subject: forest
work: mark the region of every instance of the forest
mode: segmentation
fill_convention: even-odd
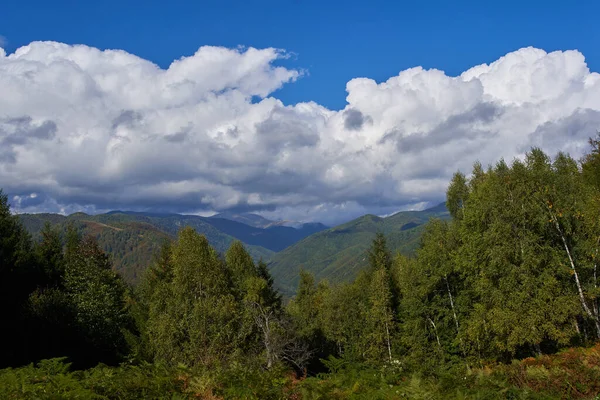
[[[114,270],[111,261],[92,237],[82,236],[74,225],[62,233],[47,224],[35,241],[11,212],[6,194],[0,196],[0,307],[4,318],[0,360],[0,397],[8,399],[35,398],[136,399],[140,398],[267,399],[574,399],[594,399],[600,392],[600,315],[598,269],[600,242],[600,137],[590,139],[590,150],[580,161],[562,153],[552,157],[535,147],[522,158],[485,167],[476,162],[469,174],[455,173],[445,194],[451,220],[430,219],[414,258],[390,253],[384,233],[375,234],[367,254],[368,264],[351,283],[319,281],[303,270],[295,296],[287,302],[277,291],[266,263],[254,259],[240,242],[235,241],[223,255],[213,248],[205,237],[189,227],[180,230],[175,241],[166,240],[136,285],[129,284]]]

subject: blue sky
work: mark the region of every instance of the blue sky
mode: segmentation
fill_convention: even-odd
[[[287,104],[311,100],[333,109],[342,109],[346,103],[345,85],[350,79],[363,76],[382,81],[409,67],[417,66],[442,69],[449,75],[456,75],[474,65],[491,62],[509,52],[529,45],[548,51],[578,49],[584,54],[589,67],[596,71],[600,69],[600,31],[598,27],[599,1],[438,1],[416,2],[392,1],[323,1],[301,0],[255,1],[137,1],[83,1],[7,0],[0,8],[0,35],[5,36],[7,53],[34,40],[52,40],[72,44],[85,44],[103,49],[110,48],[122,49],[154,62],[166,68],[172,60],[194,53],[200,45],[278,47],[298,55],[292,59],[279,62],[289,67],[306,69],[309,74],[293,85],[286,85],[276,96]]]
[[[587,141],[600,127],[600,30],[598,26],[600,2],[507,1],[497,2],[451,1],[385,2],[281,0],[275,1],[6,1],[0,7],[0,182],[17,212],[100,212],[113,209],[189,213],[210,213],[228,210],[260,212],[266,217],[325,222],[331,225],[367,213],[382,215],[434,205],[444,200],[447,184],[457,169],[468,174],[475,160],[485,165],[521,157],[534,145],[553,155],[562,150],[579,158],[587,149]],[[288,57],[283,59],[273,48],[286,50]]]

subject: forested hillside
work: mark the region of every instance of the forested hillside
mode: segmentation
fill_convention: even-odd
[[[563,153],[552,158],[534,147],[523,160],[501,161],[487,169],[476,163],[468,176],[457,171],[447,190],[448,219],[441,207],[427,212],[439,216],[426,223],[414,257],[391,252],[383,227],[423,223],[425,214],[397,215],[384,219],[368,216],[340,229],[362,229],[375,239],[366,241],[365,266],[354,279],[341,283],[318,282],[310,271],[302,271],[294,299],[285,305],[264,262],[256,263],[240,241],[233,242],[223,256],[191,226],[180,229],[175,240],[165,242],[134,289],[111,269],[111,263],[93,236],[82,236],[73,227],[63,233],[45,224],[39,243],[33,241],[17,217],[11,215],[6,196],[0,195],[0,301],[7,330],[0,357],[0,380],[1,398],[143,398],[330,399],[416,398],[421,399],[593,399],[600,394],[600,321],[597,265],[600,236],[600,140],[590,140],[591,152],[580,162]]]
[[[318,281],[326,279],[332,283],[347,282],[355,278],[369,263],[365,253],[370,243],[378,232],[385,233],[390,248],[394,253],[399,252],[405,255],[413,255],[418,246],[425,225],[430,218],[448,219],[450,215],[443,204],[427,210],[400,212],[386,218],[382,218],[372,215],[367,215],[338,226],[316,233],[278,253],[273,255],[269,267],[279,289],[287,295],[292,295],[297,287],[301,269],[313,274]]]
[[[266,230],[249,227],[239,223],[227,230],[220,230],[220,221],[231,222],[223,220],[173,214],[152,214],[125,212],[111,212],[106,214],[92,215],[81,213],[76,213],[67,217],[56,214],[18,214],[24,226],[33,236],[34,240],[39,240],[41,231],[46,221],[56,226],[63,234],[71,223],[81,234],[90,235],[96,238],[100,247],[110,255],[115,269],[130,283],[136,283],[143,272],[151,262],[153,255],[157,252],[164,241],[174,239],[179,229],[185,226],[190,226],[207,237],[210,243],[220,252],[224,253],[237,237],[231,236],[225,231],[244,237],[248,230],[259,234]],[[247,248],[255,260],[262,259],[266,260],[271,257],[272,251],[263,247],[249,244]],[[306,235],[306,232],[292,228],[285,228],[295,231],[297,235]],[[295,240],[287,235],[282,240]],[[218,221],[212,224],[205,221]]]
[[[257,214],[251,213],[222,212],[212,216],[211,218],[215,218],[224,219],[230,220],[242,223],[257,228],[267,228],[275,226],[286,226],[287,221],[282,221],[280,220],[276,221],[265,218]]]
[[[262,228],[251,226],[244,223],[215,216],[210,218],[172,214],[158,214],[117,211],[96,215],[76,213],[67,217],[56,214],[19,214],[19,218],[35,240],[39,240],[41,230],[46,221],[56,225],[63,233],[70,223],[83,234],[90,234],[96,238],[100,247],[110,255],[116,270],[130,283],[136,283],[163,241],[174,239],[179,229],[187,225],[206,236],[213,247],[223,254],[235,239],[243,242],[254,259],[266,261],[275,278],[277,287],[288,296],[293,295],[297,286],[301,268],[314,273],[317,279],[328,279],[332,282],[343,282],[351,280],[367,265],[365,252],[375,233],[380,231],[385,233],[392,251],[411,255],[418,246],[424,225],[432,217],[449,218],[444,204],[428,210],[401,212],[386,218],[368,215],[330,229],[320,223],[305,223],[296,228],[287,226],[273,225]],[[248,215],[234,214],[235,218],[240,219]],[[257,220],[251,213],[249,219]],[[230,219],[233,215],[225,214]]]

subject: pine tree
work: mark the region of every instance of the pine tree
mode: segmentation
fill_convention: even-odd
[[[152,361],[155,354],[150,336],[152,330],[149,324],[150,317],[158,315],[166,309],[167,302],[171,295],[171,289],[170,285],[173,278],[173,266],[171,257],[172,249],[172,244],[170,240],[165,240],[162,244],[159,252],[154,255],[152,264],[143,274],[141,279],[134,291],[130,296],[129,300],[131,305],[130,312],[135,325],[136,334],[127,338],[132,351],[130,356],[133,360],[140,361]]]
[[[465,175],[459,172],[456,172],[453,177],[446,193],[447,197],[446,206],[453,218],[458,219],[462,218],[463,214],[463,209],[468,198],[469,190]]]
[[[79,241],[76,248],[68,249],[65,273],[64,287],[76,314],[76,322],[83,344],[87,349],[76,356],[80,363],[93,364],[99,361],[107,363],[115,363],[122,359],[127,352],[127,345],[123,331],[129,328],[131,323],[126,309],[125,298],[126,287],[121,277],[114,272],[108,256],[101,250],[94,238],[87,236]]]
[[[368,252],[368,257],[370,268],[373,270],[381,269],[385,269],[389,271],[391,267],[391,256],[389,251],[387,247],[386,239],[383,233],[379,232],[376,235]]]
[[[590,152],[583,157],[581,161],[582,175],[585,182],[596,189],[600,189],[600,131],[595,138],[589,138]]]
[[[11,214],[8,198],[0,188],[0,305],[4,323],[7,328],[4,332],[3,348],[0,352],[0,367],[13,365],[29,361],[28,338],[30,333],[24,320],[26,304],[30,295],[36,288],[41,279],[41,274],[33,256],[31,238],[22,226],[16,216]]]
[[[62,241],[58,229],[52,227],[49,222],[46,222],[41,232],[42,241],[36,246],[36,251],[40,265],[48,287],[59,287],[63,279],[65,270]]]

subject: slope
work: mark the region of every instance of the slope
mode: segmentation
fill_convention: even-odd
[[[62,232],[66,231],[67,225],[71,224],[83,234],[93,235],[98,241],[100,246],[111,256],[114,268],[130,283],[135,283],[150,263],[164,241],[174,238],[180,228],[186,226],[190,226],[206,236],[210,243],[220,252],[226,251],[235,238],[220,231],[213,226],[203,221],[201,217],[177,215],[173,214],[151,215],[140,213],[113,212],[94,216],[81,213],[76,213],[67,217],[56,214],[20,214],[19,216],[26,229],[33,235],[34,239],[39,239],[39,233],[46,221],[58,227]],[[255,259],[267,259],[271,257],[273,252],[265,248],[246,244],[247,249]]]
[[[257,214],[248,213],[221,212],[209,218],[225,219],[238,222],[257,228],[266,228],[272,225],[275,221],[270,220],[263,217]]]
[[[406,254],[412,254],[417,248],[426,222],[431,218],[450,218],[444,206],[440,205],[423,211],[400,212],[389,217],[383,218],[372,215],[366,215],[352,221],[312,235],[274,255],[269,266],[272,274],[280,290],[287,295],[291,295],[295,292],[299,279],[299,272],[301,268],[312,273],[317,281],[326,279],[333,283],[350,281],[367,265],[366,252],[370,245],[373,238],[377,232],[385,233],[390,250]]]
[[[209,236],[213,238],[215,245],[218,241],[218,232],[235,238],[248,245],[261,247],[276,252],[284,249],[304,238],[314,233],[327,229],[325,225],[318,223],[303,224],[297,228],[286,226],[272,226],[265,228],[257,227],[226,218],[206,217],[191,215],[167,214],[157,214],[132,212],[112,211],[109,215],[122,214],[128,216],[133,216],[158,226],[162,229],[175,234],[181,226],[191,226],[200,232],[205,234],[210,241]],[[240,214],[246,216],[255,214]]]
[[[245,243],[260,246],[276,252],[280,251],[310,235],[328,228],[325,225],[317,223],[309,224],[305,224],[297,228],[285,226],[272,226],[265,228],[258,228],[250,226],[231,220],[211,217],[203,220],[225,233],[235,237]]]

